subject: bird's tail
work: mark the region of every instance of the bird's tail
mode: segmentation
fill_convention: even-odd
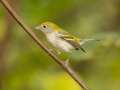
[[[101,41],[97,39],[91,39],[93,38],[89,39],[81,39],[79,44],[80,44],[81,47],[83,45],[90,41]]]
[[[79,45],[80,43],[80,49],[84,52],[86,53],[86,51],[82,46],[88,42],[91,41],[101,41],[97,39],[81,39]]]

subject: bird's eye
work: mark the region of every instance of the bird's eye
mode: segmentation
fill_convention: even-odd
[[[43,28],[46,28],[45,24],[44,26],[43,24]]]

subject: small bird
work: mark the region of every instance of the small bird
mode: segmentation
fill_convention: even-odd
[[[63,51],[67,52],[71,52],[73,50],[81,50],[86,53],[86,52],[82,47],[82,45],[89,41],[95,40],[97,39],[81,39],[71,34],[66,31],[65,31],[57,25],[52,22],[46,21],[48,22],[43,22],[43,23],[36,27],[35,28],[35,29],[40,30],[44,33],[49,42],[55,47]]]

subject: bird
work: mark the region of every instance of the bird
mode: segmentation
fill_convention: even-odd
[[[85,54],[86,52],[86,51],[82,46],[89,41],[99,41],[97,40],[92,38],[84,39],[80,39],[80,38],[73,35],[66,31],[56,24],[50,21],[45,21],[47,22],[44,22],[34,28],[37,30],[39,30],[43,32],[47,40],[56,48],[60,50],[60,52],[62,51],[67,52],[71,52],[73,50],[82,50]]]

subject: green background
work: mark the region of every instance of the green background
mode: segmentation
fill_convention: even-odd
[[[83,46],[87,52],[86,54],[80,51],[74,52],[71,54],[69,54],[70,58],[70,64],[74,69],[82,78],[91,89],[92,90],[120,90],[120,1],[118,0],[16,0],[11,0],[12,5],[22,18],[26,24],[30,26],[39,38],[41,40],[50,48],[50,45],[41,31],[35,31],[34,27],[45,21],[51,21],[57,24],[64,29],[69,32],[81,38],[96,38],[102,40],[99,42],[92,42],[88,43]],[[10,16],[6,16],[6,11],[1,4],[0,7],[0,61],[1,65],[0,80],[0,88],[4,90],[82,90],[77,84],[76,82],[72,80],[70,76],[55,63],[43,50],[39,48],[31,38],[21,29],[19,25],[14,22],[10,21]],[[62,57],[60,58],[64,58],[64,52]],[[3,80],[2,82],[2,78],[4,78]],[[2,48],[5,47],[5,49]]]

